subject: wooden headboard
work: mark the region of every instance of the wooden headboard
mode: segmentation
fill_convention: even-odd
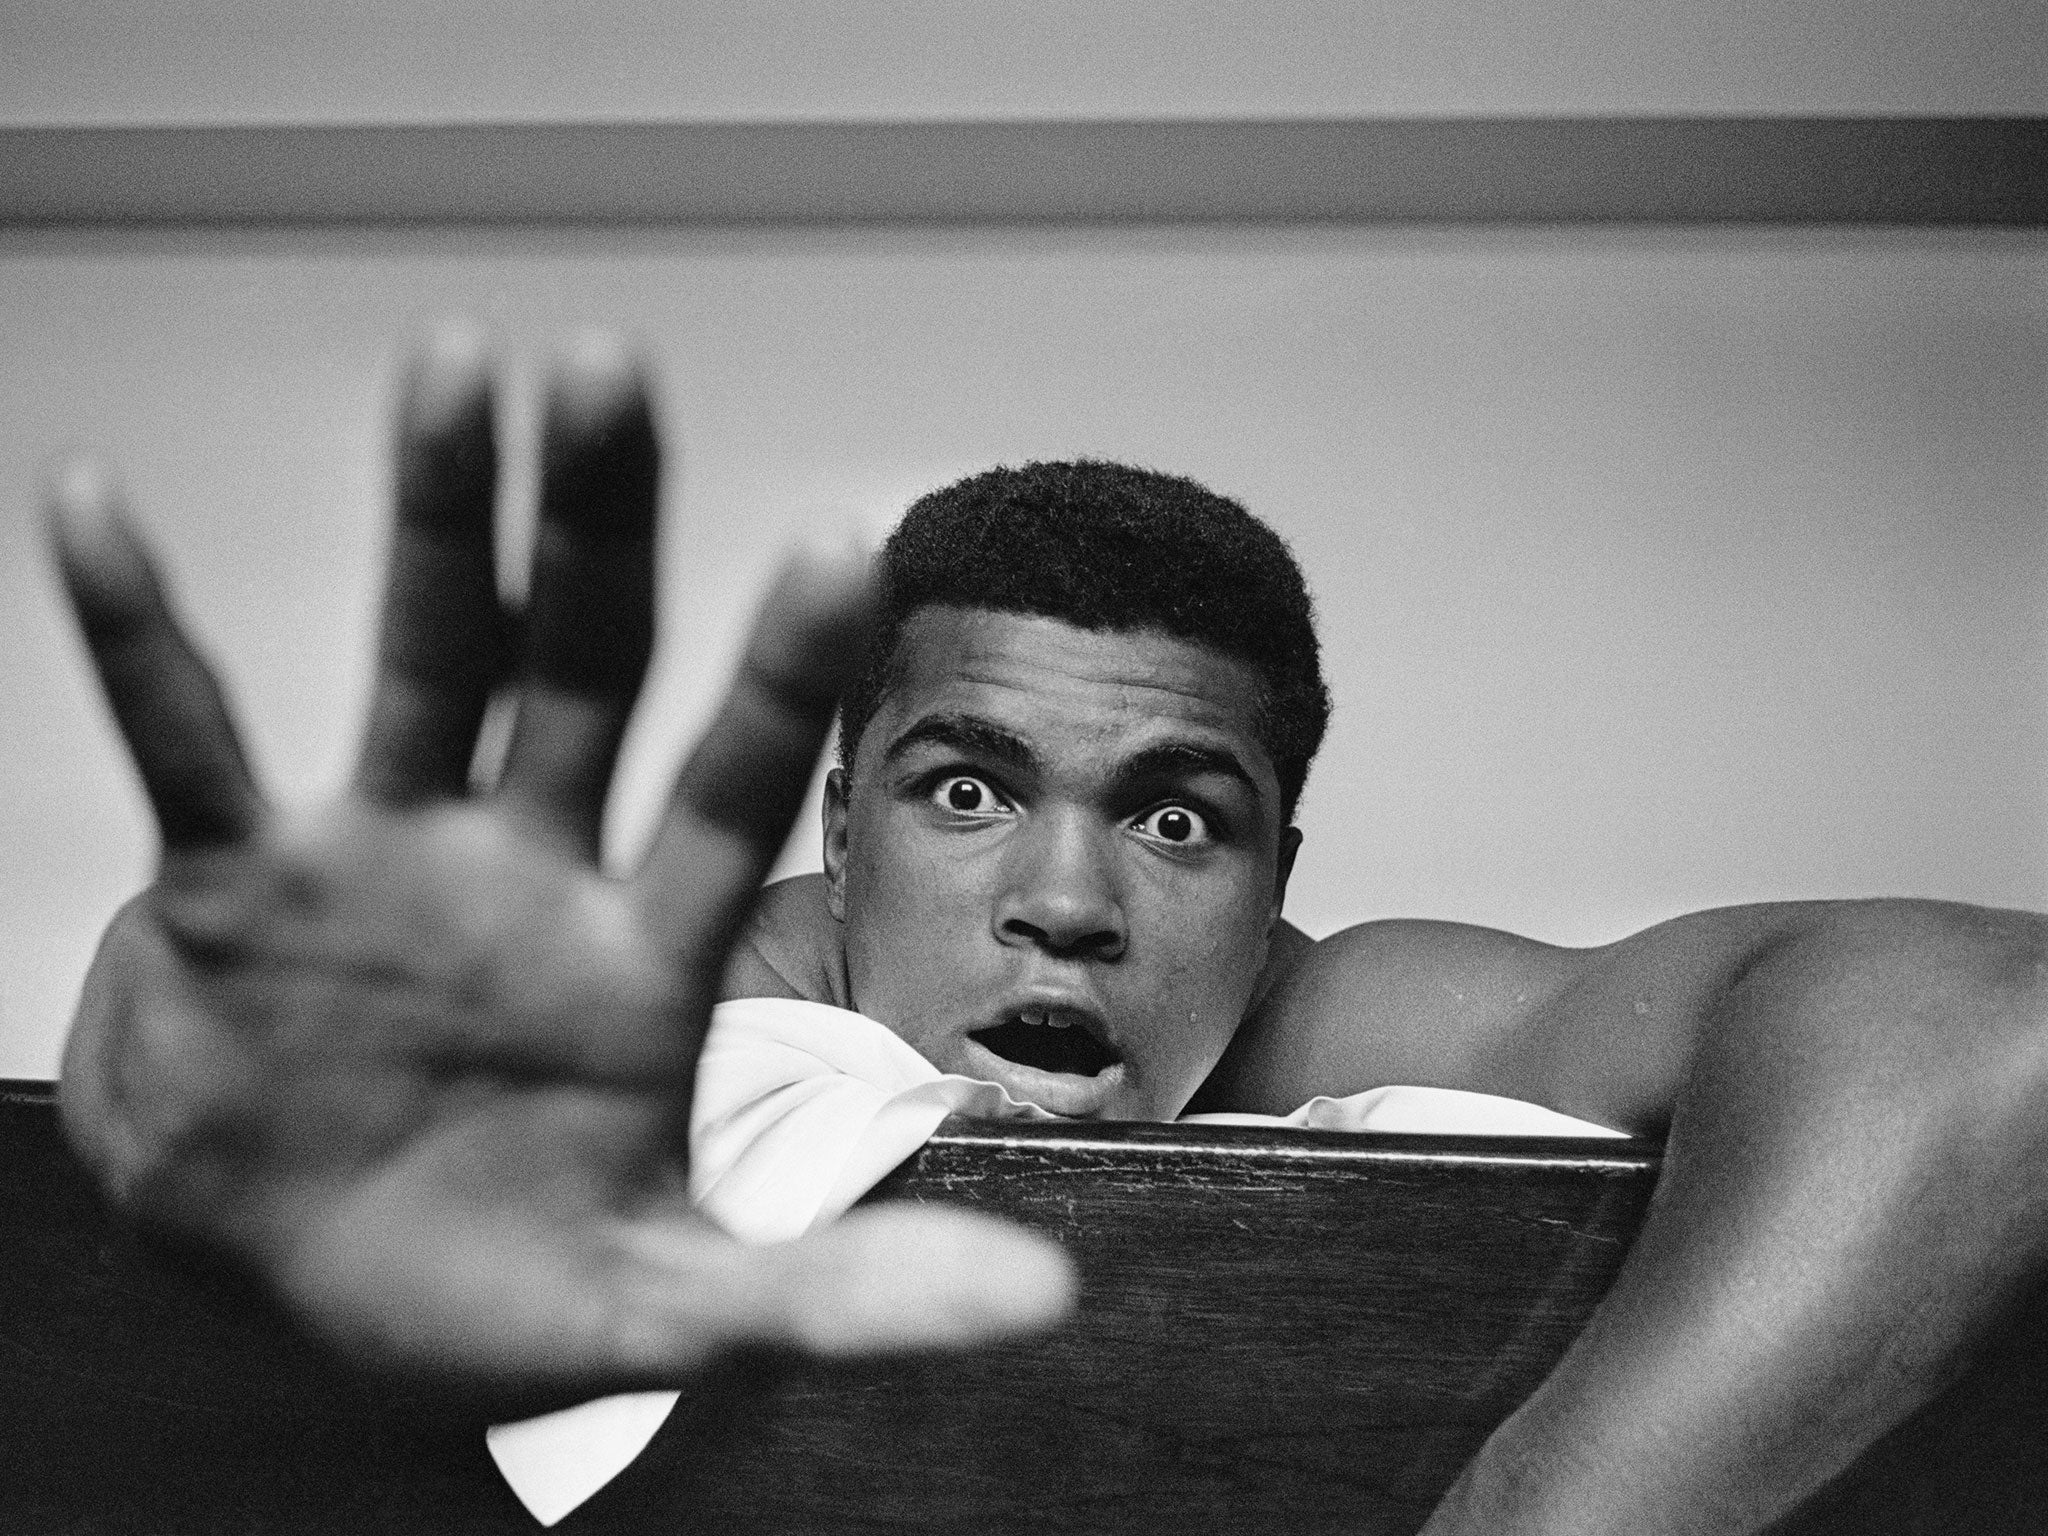
[[[1402,1532],[1414,1529],[1465,1458],[1545,1374],[1609,1285],[1653,1191],[1659,1154],[1654,1143],[1390,1136],[1154,1125],[982,1125],[954,1120],[882,1186],[886,1196],[976,1204],[1055,1234],[1079,1260],[1085,1287],[1079,1316],[1054,1336],[972,1355],[817,1369],[740,1362],[680,1408],[638,1463],[555,1528],[563,1532]],[[235,1286],[136,1242],[105,1209],[63,1145],[48,1084],[10,1082],[0,1096],[0,1533],[529,1532],[538,1529],[495,1475],[475,1416],[345,1372]],[[1801,1531],[2044,1531],[2048,1518],[2048,1326],[2031,1306],[1957,1387],[1882,1444],[1787,1526]]]

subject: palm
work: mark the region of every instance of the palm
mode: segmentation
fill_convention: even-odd
[[[173,620],[146,559],[102,489],[74,483],[59,510],[60,550],[75,604],[165,836],[160,879],[115,922],[93,971],[67,1055],[64,1103],[74,1138],[116,1195],[145,1217],[211,1244],[257,1270],[312,1326],[365,1358],[560,1385],[627,1385],[672,1379],[737,1341],[840,1350],[959,1341],[1044,1318],[1067,1290],[1059,1265],[1016,1233],[935,1213],[871,1217],[783,1249],[741,1250],[690,1215],[683,1188],[692,1076],[725,955],[801,795],[866,601],[860,566],[844,556],[793,564],[764,606],[732,693],[683,773],[651,857],[630,879],[607,876],[595,861],[605,793],[651,647],[656,445],[639,377],[615,352],[589,354],[557,381],[548,410],[540,528],[528,612],[511,624],[496,597],[491,521],[495,466],[487,380],[473,350],[449,342],[416,369],[401,420],[398,507],[377,684],[352,789],[317,814],[277,812],[253,785],[220,696]],[[484,794],[469,786],[478,728],[493,693],[509,690],[516,714],[502,771]]]

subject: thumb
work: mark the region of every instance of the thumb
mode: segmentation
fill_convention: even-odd
[[[785,1243],[745,1246],[697,1221],[649,1220],[622,1234],[619,1301],[608,1309],[613,1378],[673,1382],[728,1348],[760,1346],[823,1359],[966,1347],[1049,1328],[1072,1310],[1078,1287],[1072,1264],[1053,1241],[1003,1221],[965,1210],[898,1203],[861,1208],[824,1229]]]
[[[1049,1328],[1073,1310],[1079,1286],[1071,1261],[1052,1240],[997,1219],[966,1211],[898,1203],[859,1209],[819,1233],[758,1250],[771,1331],[804,1354],[832,1358],[909,1350],[960,1348]]]

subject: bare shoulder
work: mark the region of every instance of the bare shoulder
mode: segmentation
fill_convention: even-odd
[[[787,997],[848,1007],[838,925],[828,907],[823,876],[811,874],[778,881],[762,890],[729,959],[720,992],[720,998]]]
[[[1248,1019],[1200,1097],[1200,1106],[1283,1113],[1316,1094],[1343,1095],[1391,1083],[1447,1087],[1524,1099],[1595,1121],[1640,1130],[1655,1128],[1680,1079],[1700,1020],[1755,954],[1842,904],[1800,903],[1721,908],[1682,916],[1602,947],[1569,948],[1482,926],[1429,920],[1382,920],[1345,929],[1301,951]]]
[[[1193,1107],[1283,1114],[1316,1094],[1342,1095],[1393,1082],[1494,1091],[1489,1065],[1516,1019],[1569,983],[1577,952],[1482,926],[1443,921],[1397,919],[1362,923],[1296,949],[1247,1019]]]

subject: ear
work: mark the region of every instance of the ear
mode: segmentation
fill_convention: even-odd
[[[822,802],[823,859],[827,890],[828,907],[835,920],[844,922],[844,884],[847,848],[847,810],[849,783],[846,770],[835,767],[827,774]]]
[[[1298,827],[1289,826],[1282,829],[1278,844],[1273,902],[1274,921],[1278,921],[1283,908],[1287,886],[1302,842],[1302,833]]]

